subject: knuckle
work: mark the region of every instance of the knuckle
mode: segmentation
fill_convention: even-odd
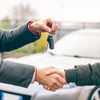
[[[60,76],[56,74],[55,75],[55,79],[59,80]]]
[[[49,85],[51,88],[53,85],[52,81]]]
[[[55,81],[54,79],[53,84],[57,84],[56,79]]]

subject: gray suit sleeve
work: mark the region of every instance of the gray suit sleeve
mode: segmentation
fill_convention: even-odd
[[[27,44],[35,41],[40,38],[40,35],[39,34],[30,32],[28,28],[28,24],[24,25],[23,25],[20,27],[9,31],[5,31],[1,30],[0,33],[0,52],[9,51],[15,49],[16,49],[23,46]]]
[[[22,86],[22,87],[26,87],[31,83],[35,68],[33,66],[24,64],[16,63],[8,61],[4,61],[2,64],[2,66],[0,68],[0,82],[2,82],[15,85]]]
[[[75,66],[75,69],[67,70],[65,70],[66,80],[66,81],[70,82],[74,82],[78,85],[100,85],[100,63],[96,63],[92,65],[91,64],[85,65],[83,65]]]

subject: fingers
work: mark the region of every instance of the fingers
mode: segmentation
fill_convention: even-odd
[[[54,33],[58,30],[58,26],[56,22],[53,22],[52,25],[52,30],[50,30]]]
[[[57,32],[57,27],[58,27],[55,21],[54,21],[50,19],[45,19],[47,20],[38,20],[28,24],[28,27],[31,32],[39,32],[37,33],[44,32],[48,32],[54,34],[55,34],[56,30]]]
[[[47,69],[49,70],[46,72],[47,77],[49,75],[56,74],[54,73],[61,75],[63,77],[65,77],[65,73],[63,69],[62,71],[57,69],[53,67],[51,67]]]
[[[53,78],[52,78],[49,84],[44,86],[45,89],[53,91],[57,90],[58,88],[62,88],[63,86],[59,81]]]
[[[45,85],[47,86],[44,86],[44,88],[49,90],[54,91],[57,89],[62,88],[65,83],[65,81],[60,75],[56,74],[51,74],[53,75],[47,76],[49,77],[48,80],[50,80],[48,84]]]
[[[38,69],[37,72],[38,76],[38,80],[37,81],[44,86],[44,88],[48,89],[53,91],[59,88],[62,88],[63,86],[66,82],[64,78],[65,77],[62,77],[61,73],[59,71],[59,70],[56,69],[52,67],[48,67],[50,68]],[[60,73],[59,75],[58,73],[59,73]]]
[[[56,69],[53,67],[48,67],[46,73],[44,74],[49,75],[56,73]]]
[[[46,19],[45,22],[46,26],[50,28],[51,29],[50,32],[54,34],[57,30],[58,28],[58,27],[57,23],[49,18],[50,19]]]
[[[45,24],[40,26],[41,28],[40,27],[40,32],[43,31],[47,32],[51,32],[51,28],[47,26]]]
[[[60,83],[63,85],[66,83],[66,80],[58,74],[52,74],[54,75],[50,75],[52,76]]]

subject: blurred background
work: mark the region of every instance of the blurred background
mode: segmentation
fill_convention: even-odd
[[[60,28],[58,32],[58,35],[57,33],[55,37],[54,35],[55,42],[57,41],[66,34],[69,34],[70,32],[78,30],[84,28],[100,28],[100,0],[0,0],[0,28],[5,30],[9,30],[21,25],[25,23],[31,19],[35,20],[38,19],[52,18],[53,19],[59,24]],[[42,42],[47,36],[43,35],[40,40],[30,44],[21,48],[10,52],[5,53],[4,57],[19,57],[31,54],[40,52],[44,52],[46,50],[46,46],[42,47],[39,44],[39,42]]]

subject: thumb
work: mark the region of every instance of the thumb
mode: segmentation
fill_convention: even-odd
[[[51,30],[48,26],[44,25],[42,25],[41,29],[46,32],[51,32]]]
[[[53,69],[49,69],[46,73],[47,76],[54,74],[58,74],[63,77],[65,77],[64,69],[63,71],[62,71],[52,68]]]

